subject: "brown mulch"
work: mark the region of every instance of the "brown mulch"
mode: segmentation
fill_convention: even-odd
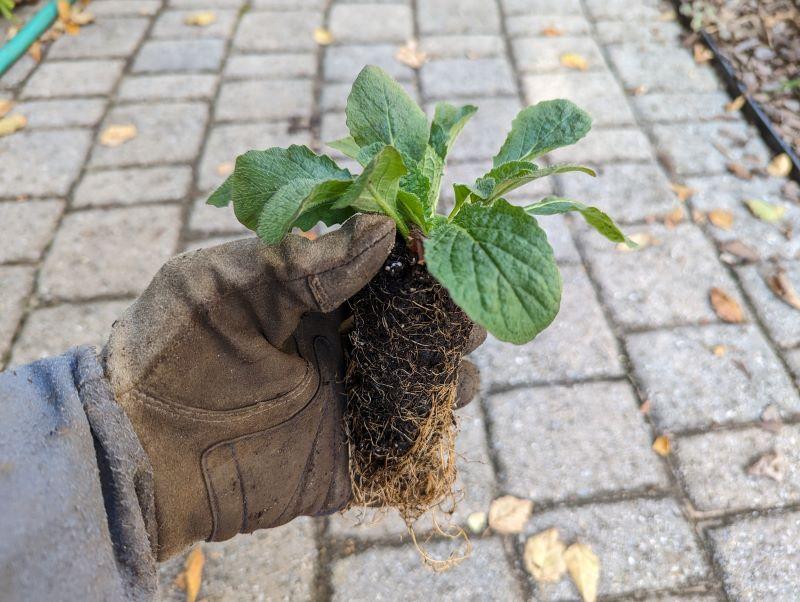
[[[714,40],[722,54],[729,60],[740,82],[744,84],[750,94],[761,106],[781,136],[796,152],[800,151],[800,0],[682,0],[681,12],[691,18],[693,30],[704,29]]]

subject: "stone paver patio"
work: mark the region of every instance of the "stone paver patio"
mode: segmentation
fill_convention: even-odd
[[[464,412],[460,445],[464,497],[455,516],[460,522],[505,492],[534,500],[534,515],[521,536],[476,535],[471,558],[450,572],[435,575],[422,566],[401,524],[392,516],[379,523],[352,515],[297,520],[283,528],[204,547],[207,561],[201,597],[210,600],[575,600],[578,594],[569,581],[539,587],[521,568],[525,536],[556,525],[564,538],[589,543],[601,560],[600,598],[618,600],[800,600],[800,313],[773,296],[764,280],[780,265],[800,291],[800,207],[787,199],[785,181],[757,175],[746,182],[727,173],[731,160],[761,171],[771,154],[739,114],[722,109],[729,99],[710,66],[696,64],[679,39],[680,28],[657,0],[334,0],[93,0],[96,23],[53,43],[38,66],[27,56],[0,80],[0,97],[15,99],[29,127],[0,141],[0,367],[18,364],[82,343],[101,344],[117,314],[141,291],[161,263],[175,253],[240,237],[244,231],[229,214],[202,205],[236,155],[250,148],[303,143],[315,146],[344,134],[343,104],[351,81],[365,63],[379,64],[397,78],[430,110],[436,99],[468,100],[481,108],[455,147],[451,180],[481,176],[520,106],[556,96],[570,97],[594,114],[596,127],[582,144],[553,153],[553,159],[583,161],[598,167],[600,178],[558,177],[513,200],[522,201],[554,192],[599,205],[648,243],[636,252],[618,251],[573,219],[544,218],[565,278],[563,310],[553,327],[530,345],[515,347],[490,341],[475,355],[485,378],[482,397]],[[723,324],[708,302],[710,288],[719,287],[743,304],[745,324]],[[753,460],[774,449],[789,463],[782,482],[746,474]],[[98,144],[101,129],[115,123],[135,123],[138,138],[113,149]],[[779,226],[757,220],[741,203],[753,197],[786,207]],[[431,59],[417,72],[394,59],[397,47],[414,37]],[[184,595],[173,583],[181,558],[162,567],[163,599],[182,600]],[[724,245],[742,240],[761,256],[755,264],[739,264]],[[215,11],[218,21],[206,29],[185,26],[184,15],[203,8]],[[704,216],[713,209],[728,209],[735,217],[730,230],[713,226]],[[664,459],[650,449],[655,437],[666,432],[672,437],[674,452]],[[562,68],[559,57],[569,51],[589,60],[586,72]],[[679,201],[670,184],[683,184],[695,190],[676,225]],[[320,25],[332,30],[334,44],[317,46],[311,32]],[[765,411],[782,415],[784,427],[767,431],[760,422]],[[431,550],[446,555],[452,542],[433,540]],[[564,35],[547,37],[545,28],[558,28]]]

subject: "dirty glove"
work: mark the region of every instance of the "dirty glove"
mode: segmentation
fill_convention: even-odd
[[[223,540],[240,533],[281,525],[298,516],[335,512],[350,500],[348,453],[344,433],[343,354],[339,330],[345,317],[342,304],[373,277],[387,257],[396,237],[393,222],[378,215],[357,215],[341,228],[314,241],[290,235],[278,246],[269,247],[252,238],[177,256],[163,267],[146,290],[114,326],[104,353],[105,369],[118,402],[130,418],[153,467],[157,532],[156,555],[162,561],[198,540]],[[475,368],[467,365],[460,389],[460,405],[477,390]],[[483,340],[478,332],[472,346]]]

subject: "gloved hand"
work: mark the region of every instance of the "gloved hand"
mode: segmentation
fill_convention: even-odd
[[[240,533],[281,525],[298,516],[328,513],[341,509],[350,499],[348,455],[344,432],[343,355],[340,330],[345,314],[341,305],[371,279],[387,257],[396,237],[393,222],[378,215],[360,215],[349,220],[343,227],[314,241],[291,235],[278,246],[268,247],[253,238],[185,254],[168,261],[146,290],[114,326],[104,353],[105,369],[116,398],[131,421],[153,467],[158,560],[166,559],[197,540],[223,540]],[[459,405],[463,405],[477,390],[477,371],[465,361],[459,388]],[[471,347],[479,345],[486,333],[477,329]]]

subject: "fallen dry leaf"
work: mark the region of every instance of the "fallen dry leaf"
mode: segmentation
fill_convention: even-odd
[[[645,399],[644,401],[639,408],[640,413],[644,415],[648,415],[650,412],[652,407],[652,403],[650,399]]]
[[[677,225],[684,220],[685,216],[684,208],[682,206],[678,206],[673,210],[665,216],[664,221],[665,225],[669,228],[673,228]]]
[[[24,128],[27,124],[27,118],[23,115],[19,113],[13,113],[0,119],[0,137],[6,136],[14,133]]]
[[[700,43],[695,43],[693,49],[693,56],[696,63],[704,63],[710,61],[714,56],[711,50],[704,45]]]
[[[548,583],[554,583],[560,580],[567,569],[564,557],[566,546],[559,538],[558,529],[550,528],[529,538],[525,545],[523,559],[526,570],[539,582]]]
[[[42,50],[41,43],[37,40],[28,48],[28,53],[33,59],[36,63],[40,63],[42,56]]]
[[[744,105],[746,101],[744,95],[740,95],[730,102],[725,104],[724,108],[726,112],[735,112],[740,110]]]
[[[727,351],[727,347],[725,345],[717,344],[719,345],[714,345],[712,348],[712,352],[715,356],[719,357],[723,357],[726,355]]]
[[[10,112],[14,105],[13,101],[6,99],[0,99],[0,118],[4,117],[4,116]]]
[[[566,53],[561,55],[560,60],[561,65],[568,68],[582,71],[586,71],[588,68],[588,62],[582,55],[575,53]]]
[[[334,40],[332,33],[328,29],[321,27],[316,27],[313,32],[313,38],[315,42],[319,45],[324,46],[330,45]]]
[[[740,163],[736,162],[729,162],[725,165],[728,171],[738,178],[741,179],[748,180],[752,179],[752,173],[747,167]]]
[[[670,186],[671,190],[675,193],[680,202],[686,202],[694,194],[695,190],[691,188],[681,184],[675,183],[671,183]]]
[[[768,404],[761,414],[760,419],[761,421],[760,426],[765,430],[776,433],[781,431],[783,424],[783,419],[779,407],[774,404]]]
[[[725,230],[730,230],[734,221],[733,213],[727,210],[721,209],[715,209],[707,213],[708,220],[716,227]]]
[[[205,27],[210,25],[217,21],[217,15],[212,11],[200,11],[189,14],[185,17],[184,22],[186,25],[200,27]]]
[[[734,261],[728,261],[728,258],[723,257],[723,260],[727,263],[736,263],[735,259],[743,262],[754,263],[760,261],[760,255],[756,250],[737,239],[735,240],[728,241],[721,245],[721,251],[725,254],[731,255]]]
[[[786,177],[792,172],[792,163],[790,157],[785,152],[777,155],[771,160],[766,169],[768,174],[774,177]]]
[[[747,474],[751,476],[766,477],[772,479],[777,482],[782,482],[788,467],[788,460],[780,451],[773,450],[762,455],[747,468]]]
[[[659,455],[663,457],[669,455],[671,451],[671,441],[667,435],[659,435],[654,441],[652,445],[652,449]]]
[[[485,512],[474,512],[469,514],[466,521],[468,529],[474,534],[480,534],[487,528],[487,516]]]
[[[640,250],[649,246],[653,246],[659,244],[659,241],[646,232],[638,232],[630,235],[628,238],[638,246],[631,248],[625,243],[618,243],[616,247],[617,250],[627,252],[631,252]]]
[[[176,586],[186,591],[186,602],[195,602],[201,586],[203,568],[205,559],[202,548],[198,546],[191,551],[187,557],[184,566],[184,571],[178,575],[175,581]]]
[[[599,560],[588,545],[574,542],[564,553],[564,559],[571,578],[582,597],[584,602],[596,602],[597,593],[600,571],[600,565]]]
[[[785,208],[784,206],[771,203],[757,199],[750,199],[743,201],[753,215],[764,222],[771,223],[777,223],[782,219],[785,213]]]
[[[784,301],[785,303],[794,308],[800,310],[800,297],[783,269],[779,269],[767,278],[767,283],[772,292]]]
[[[217,174],[224,177],[230,175],[233,171],[235,166],[234,162],[230,161],[225,161],[217,165],[216,170]]]
[[[553,25],[551,25],[542,29],[540,33],[546,37],[558,37],[564,35],[564,31]]]
[[[110,147],[116,147],[136,137],[138,132],[136,126],[132,124],[112,124],[105,129],[101,134],[100,139],[100,144]]]
[[[719,318],[726,322],[733,323],[739,323],[744,322],[744,313],[738,302],[724,291],[716,286],[710,289],[710,301],[713,309]]]
[[[645,85],[640,85],[635,87],[628,90],[629,94],[633,95],[634,96],[640,96],[648,92],[648,87]]]
[[[414,69],[419,69],[428,59],[427,53],[419,49],[417,40],[411,39],[403,46],[397,49],[395,56],[396,60]]]
[[[660,21],[665,21],[665,22],[677,20],[676,19],[677,16],[674,10],[669,9],[664,11],[660,13],[659,18]]]
[[[508,495],[493,500],[490,506],[488,517],[488,525],[496,532],[502,534],[513,534],[521,532],[524,526],[530,517],[533,507],[532,501]]]
[[[53,34],[47,39],[54,39],[64,32],[70,35],[78,35],[80,31],[80,27],[88,24],[94,22],[94,16],[91,12],[82,11],[78,8],[73,6],[66,0],[58,0],[57,4],[58,20],[51,30]]]

